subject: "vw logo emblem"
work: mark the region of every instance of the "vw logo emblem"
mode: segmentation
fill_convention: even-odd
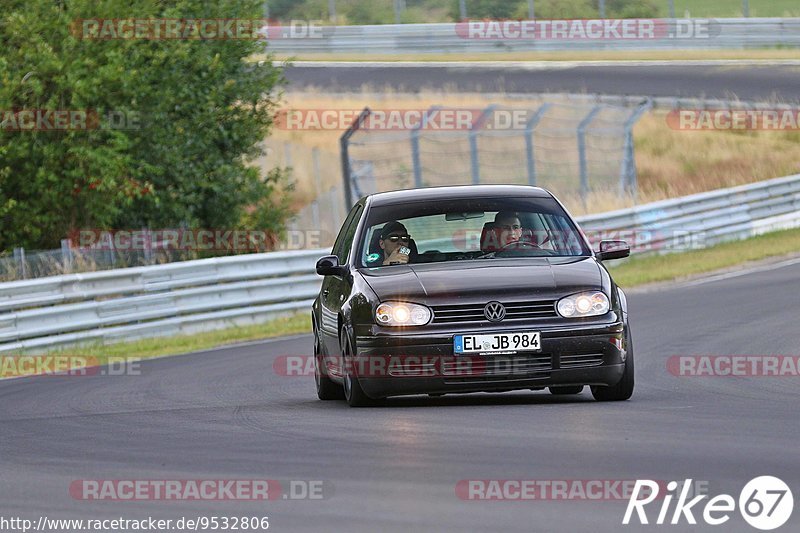
[[[486,304],[484,308],[484,314],[487,319],[492,322],[498,322],[502,321],[505,317],[506,313],[506,309],[501,303],[494,301]]]

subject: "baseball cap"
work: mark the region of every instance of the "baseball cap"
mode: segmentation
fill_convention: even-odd
[[[392,234],[401,231],[407,235],[408,233],[406,227],[398,221],[390,221],[384,225],[380,233],[380,238],[383,239]]]

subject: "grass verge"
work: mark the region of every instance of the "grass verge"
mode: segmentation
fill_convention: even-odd
[[[168,355],[173,355],[210,349],[236,343],[311,332],[310,314],[306,311],[273,320],[263,324],[237,327],[208,331],[192,335],[146,339],[104,345],[97,343],[56,349],[48,352],[48,356],[56,356],[59,362],[50,363],[51,366],[59,365],[57,370],[70,371],[86,366],[100,366],[110,364],[119,369],[122,363]],[[0,378],[17,377],[23,375],[32,375],[37,373],[33,367],[28,371],[20,365],[4,364],[0,366]],[[39,359],[39,355],[29,354]]]
[[[609,264],[609,270],[617,283],[624,288],[651,283],[673,281],[725,269],[746,263],[800,252],[800,228],[773,232],[743,240],[719,244],[708,248],[681,253],[635,257],[619,265]]]

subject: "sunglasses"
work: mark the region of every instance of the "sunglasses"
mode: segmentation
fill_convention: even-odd
[[[383,240],[388,240],[394,243],[401,241],[406,243],[410,241],[410,236],[408,235],[398,236],[400,235],[391,235],[387,237]]]

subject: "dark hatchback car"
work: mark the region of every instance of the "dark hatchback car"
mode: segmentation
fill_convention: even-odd
[[[624,241],[601,241],[596,252],[563,206],[550,192],[537,187],[489,185],[419,189],[375,194],[361,199],[350,211],[333,246],[332,255],[321,258],[315,268],[325,279],[313,307],[315,374],[318,396],[322,400],[345,399],[352,406],[367,406],[389,396],[417,394],[433,395],[549,388],[552,394],[579,394],[587,384],[598,401],[630,399],[634,386],[634,361],[625,295],[615,283],[601,262],[629,255],[630,249]]]

